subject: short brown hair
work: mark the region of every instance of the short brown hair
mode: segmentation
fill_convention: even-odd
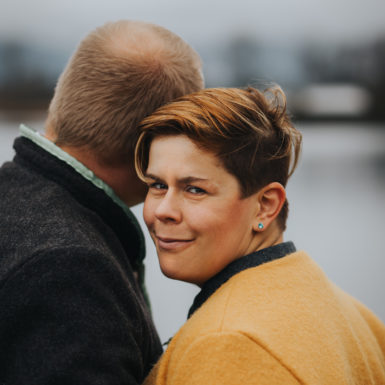
[[[136,128],[140,121],[160,106],[178,97],[198,90],[203,87],[200,58],[196,52],[178,36],[162,27],[144,22],[123,20],[108,23],[90,33],[80,44],[58,81],[53,99],[50,105],[46,128],[53,131],[55,144],[87,148],[107,161],[132,160],[136,141],[138,136]]]
[[[270,182],[280,182],[284,187],[297,164],[301,146],[302,137],[299,131],[293,126],[286,110],[286,99],[282,90],[277,86],[262,92],[251,87],[246,89],[228,88],[219,88],[207,89],[181,98],[158,109],[155,113],[143,120],[140,127],[141,133],[136,147],[135,164],[139,177],[143,178],[148,165],[148,159],[151,142],[155,137],[171,135],[185,135],[190,139],[200,148],[214,153],[227,171],[236,177],[240,185],[242,197],[248,197]],[[288,211],[288,205],[287,200],[279,215],[278,219],[281,229],[285,230]]]

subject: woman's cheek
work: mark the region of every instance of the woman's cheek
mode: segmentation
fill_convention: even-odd
[[[148,227],[154,222],[154,215],[155,209],[153,200],[147,194],[147,196],[144,203],[143,212],[143,217],[144,221]]]

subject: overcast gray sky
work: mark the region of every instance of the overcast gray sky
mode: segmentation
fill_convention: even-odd
[[[62,46],[63,49],[71,49],[89,30],[108,21],[123,18],[145,20],[165,26],[183,37],[192,44],[201,45],[206,42],[213,43],[222,39],[227,39],[236,33],[250,33],[265,41],[296,42],[300,39],[310,40],[312,39],[354,42],[363,42],[378,34],[385,35],[385,0],[237,0],[233,1],[219,0],[63,0],[1,0],[0,17],[0,36],[20,38],[52,47]]]

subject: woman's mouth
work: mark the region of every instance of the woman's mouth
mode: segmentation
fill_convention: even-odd
[[[161,250],[170,251],[179,251],[189,246],[190,246],[193,241],[193,239],[174,238],[161,236],[163,237],[155,235],[156,243],[157,247]]]

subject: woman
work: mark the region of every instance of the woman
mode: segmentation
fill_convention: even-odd
[[[209,89],[187,96],[159,109],[142,123],[142,133],[137,144],[136,159],[137,172],[150,188],[144,204],[144,218],[156,246],[161,269],[166,276],[199,285],[201,289],[190,310],[188,320],[171,341],[165,353],[147,379],[146,384],[381,384],[385,384],[385,326],[363,305],[330,282],[323,272],[305,252],[296,250],[293,242],[282,242],[288,211],[284,186],[297,165],[302,136],[292,125],[286,111],[284,94],[277,88],[262,92],[249,89]]]

